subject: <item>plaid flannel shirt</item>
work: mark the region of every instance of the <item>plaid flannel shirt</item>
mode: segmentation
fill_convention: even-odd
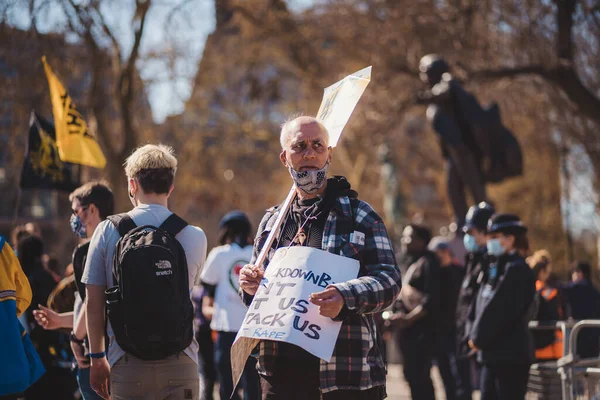
[[[358,278],[334,285],[344,297],[345,305],[335,321],[343,321],[330,363],[320,359],[320,387],[323,393],[338,390],[364,390],[386,384],[386,367],[380,347],[381,342],[372,314],[382,311],[392,304],[398,295],[401,287],[401,276],[389,238],[382,219],[366,202],[347,197],[339,197],[329,213],[324,229],[321,249],[336,254],[357,259],[361,264]],[[260,224],[254,246],[254,253],[250,263],[254,263],[276,221],[280,206],[268,209]],[[278,347],[275,341],[262,340],[259,345],[260,349],[257,366],[258,372],[264,375],[273,370],[278,353]],[[365,235],[364,245],[351,243],[351,235],[355,230]],[[265,269],[278,246],[275,240],[264,264]],[[250,305],[253,297],[240,290],[243,299],[246,305]]]

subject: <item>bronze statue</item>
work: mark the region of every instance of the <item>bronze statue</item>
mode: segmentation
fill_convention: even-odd
[[[485,184],[489,182],[500,182],[504,179],[522,174],[522,154],[518,143],[513,134],[502,124],[498,107],[495,103],[487,108],[482,108],[475,97],[463,89],[460,83],[451,76],[449,65],[440,57],[431,53],[421,59],[419,67],[421,80],[429,86],[428,90],[418,93],[415,100],[421,104],[429,104],[426,114],[440,138],[443,156],[447,161],[447,189],[459,230],[462,226],[468,209],[467,204],[475,204],[487,200]],[[466,194],[467,189],[473,198],[467,203]]]

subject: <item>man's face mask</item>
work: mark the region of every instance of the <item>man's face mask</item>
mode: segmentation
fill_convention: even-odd
[[[471,253],[475,253],[480,251],[480,247],[477,245],[476,240],[474,236],[470,234],[465,234],[463,240],[464,245],[467,252]]]
[[[506,252],[499,239],[495,238],[497,239],[489,239],[487,242],[487,249],[489,255],[496,256],[496,257],[500,256]]]
[[[311,170],[303,171],[299,172],[295,170],[291,166],[288,166],[289,172],[297,187],[303,191],[308,194],[313,194],[317,192],[323,185],[326,181],[326,177],[329,164],[328,160],[321,169],[317,170]]]
[[[78,215],[72,215],[70,219],[70,225],[73,232],[80,238],[86,238],[87,236],[86,228],[81,219]]]

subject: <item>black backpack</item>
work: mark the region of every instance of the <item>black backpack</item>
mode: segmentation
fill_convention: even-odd
[[[121,237],[117,243],[113,260],[113,275],[116,286],[107,290],[107,313],[118,345],[126,352],[144,360],[159,360],[181,352],[189,346],[193,338],[193,307],[190,297],[188,271],[186,256],[183,248],[175,236],[189,224],[175,214],[168,217],[159,228],[148,225],[138,227],[127,213],[107,217],[116,227]]]

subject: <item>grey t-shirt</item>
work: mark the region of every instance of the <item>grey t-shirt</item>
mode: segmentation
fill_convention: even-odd
[[[84,270],[82,280],[87,285],[98,285],[106,288],[114,286],[112,271],[112,265],[115,248],[120,236],[113,224],[106,219],[97,228],[92,237]],[[207,253],[207,242],[205,234],[200,228],[189,225],[175,237],[181,244],[186,254],[189,277],[190,295],[202,268]],[[154,203],[149,205],[141,205],[128,212],[137,226],[148,225],[159,226],[173,213],[165,207]],[[108,352],[108,360],[111,367],[125,354],[116,342],[111,325],[108,322],[107,331],[110,341]],[[191,344],[184,352],[197,363],[198,344],[194,338]]]

